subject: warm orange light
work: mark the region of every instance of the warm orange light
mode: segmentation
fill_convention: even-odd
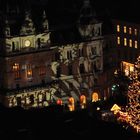
[[[19,70],[19,64],[17,63],[16,62],[13,66],[13,70],[15,71]]]
[[[134,64],[123,61],[122,62],[122,68],[124,73],[125,71],[125,74],[127,77],[130,73],[134,72]]]
[[[80,104],[82,109],[84,109],[86,106],[86,96],[85,95],[81,95],[80,98]]]
[[[74,104],[74,99],[75,98],[71,97],[68,99],[70,104]]]
[[[94,92],[92,95],[92,102],[95,102],[99,100],[99,98],[98,93]]]
[[[27,77],[31,77],[32,75],[32,70],[27,70]]]
[[[68,108],[69,106],[69,111],[74,111],[75,110],[75,106],[74,102],[75,104],[74,99],[75,98],[71,97],[68,99],[69,103]]]

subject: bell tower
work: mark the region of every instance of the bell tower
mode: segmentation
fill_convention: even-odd
[[[80,14],[78,22],[78,29],[80,34],[83,39],[89,39],[93,37],[94,36],[98,35],[97,31],[99,30],[99,31],[101,30],[96,28],[98,28],[97,25],[99,23],[96,17],[96,13],[92,6],[91,5],[90,0],[84,0],[83,3],[83,5],[80,11]]]
[[[30,11],[26,11],[25,14],[25,19],[20,31],[20,35],[31,35],[35,34],[35,29],[33,21],[32,22]]]
[[[93,13],[93,9],[91,5],[90,0],[84,0],[83,3],[83,5],[80,11],[80,17],[92,17],[96,15],[95,10]]]

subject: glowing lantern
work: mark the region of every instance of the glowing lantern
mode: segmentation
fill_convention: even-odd
[[[62,100],[60,99],[57,100],[57,105],[62,105]]]

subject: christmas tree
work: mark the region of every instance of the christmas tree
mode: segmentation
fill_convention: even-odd
[[[137,59],[137,62],[135,62],[134,67],[134,71],[131,75],[130,73],[130,84],[128,88],[128,105],[126,109],[126,111],[127,111],[130,118],[129,120],[129,124],[134,128],[136,129],[137,133],[140,133],[140,55]]]

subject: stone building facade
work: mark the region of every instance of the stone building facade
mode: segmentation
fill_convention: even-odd
[[[5,105],[10,107],[17,106],[21,106],[25,108],[32,107],[42,107],[47,106],[51,104],[56,104],[58,100],[62,101],[61,103],[65,105],[73,103],[74,101],[74,106],[81,102],[81,96],[85,98],[88,102],[97,101],[101,99],[106,99],[110,97],[110,89],[112,85],[113,81],[108,82],[108,76],[111,80],[111,77],[114,72],[114,60],[110,50],[105,53],[103,52],[109,44],[109,46],[113,46],[112,39],[112,35],[107,36],[103,35],[102,30],[103,22],[96,18],[91,6],[89,0],[85,0],[81,9],[79,18],[76,24],[78,34],[81,38],[79,40],[69,43],[52,44],[50,37],[52,33],[49,29],[49,24],[44,11],[42,15],[42,20],[40,26],[40,31],[37,32],[34,25],[30,11],[25,11],[25,17],[23,22],[21,25],[17,35],[12,35],[10,25],[8,19],[5,19],[4,34],[1,38],[1,50],[0,63],[2,67],[0,74],[1,100]],[[109,72],[105,70],[105,66],[109,65],[112,64]],[[69,100],[72,96],[73,100]],[[111,48],[114,50],[115,46]],[[108,53],[110,55],[108,58]],[[107,83],[104,87],[106,81]]]

